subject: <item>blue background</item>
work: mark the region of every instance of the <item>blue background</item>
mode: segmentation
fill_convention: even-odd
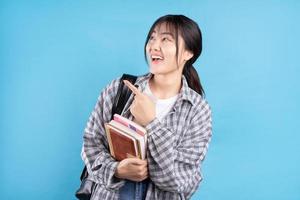
[[[299,106],[300,98],[299,87],[300,5],[299,1],[256,0],[248,1],[140,1],[86,1],[76,2],[71,1],[1,1],[0,6],[0,157],[0,187],[1,199],[74,199],[74,193],[79,185],[79,176],[83,165],[80,156],[83,130],[100,92],[104,86],[124,72],[138,75],[146,73],[148,69],[143,57],[143,47],[146,35],[153,22],[159,17],[166,14],[184,14],[197,21],[202,30],[204,43],[203,53],[195,65],[200,75],[207,94],[207,98],[213,110],[213,138],[203,168],[204,180],[192,199],[218,200],[223,199],[246,200],[278,200],[300,200],[300,161]]]

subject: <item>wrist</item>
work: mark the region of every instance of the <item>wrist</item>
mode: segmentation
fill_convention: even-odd
[[[120,164],[118,164],[116,168],[114,176],[118,178],[123,178],[122,174],[122,170],[120,166]]]
[[[145,127],[149,125],[156,117],[155,115],[151,117],[147,120],[148,121],[144,123],[143,126]]]

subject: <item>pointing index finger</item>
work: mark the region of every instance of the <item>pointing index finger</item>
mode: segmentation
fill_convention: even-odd
[[[139,88],[137,88],[132,84],[128,81],[127,80],[123,80],[124,84],[136,95],[139,95],[140,93],[141,92],[137,89]]]

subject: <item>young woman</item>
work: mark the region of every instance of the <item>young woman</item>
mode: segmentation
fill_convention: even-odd
[[[164,200],[189,199],[198,187],[202,178],[200,170],[202,162],[205,156],[211,136],[211,109],[203,97],[204,92],[196,71],[192,65],[202,52],[202,37],[198,25],[192,20],[182,15],[166,15],[155,21],[148,34],[145,45],[145,56],[149,66],[149,73],[138,78],[135,85],[123,81],[133,92],[122,113],[123,116],[135,121],[147,129],[147,158],[143,160],[136,158],[128,158],[118,162],[110,156],[109,149],[104,127],[104,123],[110,122],[112,103],[116,94],[120,79],[116,79],[103,90],[91,115],[84,134],[84,142],[82,152],[82,157],[87,167],[91,179],[95,181],[96,185],[91,199],[107,200],[116,199],[147,199]]]

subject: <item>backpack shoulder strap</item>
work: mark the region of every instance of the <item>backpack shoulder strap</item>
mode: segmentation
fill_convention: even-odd
[[[137,76],[127,74],[123,74],[123,75],[121,78],[117,93],[112,109],[112,114],[111,119],[113,119],[113,115],[116,114],[121,114],[124,107],[132,92],[127,88],[129,87],[124,87],[124,85],[123,80],[127,80],[133,84],[135,84],[136,80],[137,80]]]
[[[124,87],[124,85],[123,80],[127,80],[131,82],[133,84],[136,82],[137,76],[135,76],[127,74],[123,74],[122,78],[121,76],[121,81],[119,85],[116,98],[115,98],[112,110],[112,115],[111,119],[113,119],[113,115],[116,114],[121,114],[122,111],[126,103],[130,96],[131,92],[127,87]],[[80,178],[81,182],[83,179],[88,177],[88,174],[86,166],[85,166],[81,174]]]

